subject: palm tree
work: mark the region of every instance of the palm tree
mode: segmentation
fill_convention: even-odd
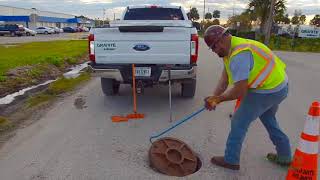
[[[250,16],[250,18],[254,21],[260,21],[260,30],[261,32],[267,28],[265,28],[270,8],[271,0],[250,0],[248,5],[248,9],[246,11]],[[273,16],[284,14],[286,10],[286,6],[285,5],[286,1],[284,0],[276,0],[275,5]]]

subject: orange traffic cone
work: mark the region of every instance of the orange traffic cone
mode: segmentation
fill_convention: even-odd
[[[242,98],[238,98],[236,101],[234,111],[235,113],[236,111],[240,106]]]
[[[290,167],[289,167],[287,176],[286,180],[302,180],[300,179],[317,180],[318,166],[317,164],[318,160],[318,154],[319,132],[320,110],[320,102],[313,102],[310,108],[305,124],[304,130],[301,135],[300,143],[295,152],[293,160]]]
[[[238,98],[235,103],[235,106],[233,112],[232,114],[232,111],[229,115],[230,120],[233,116],[233,114],[234,112],[235,113],[240,106],[242,98]]]

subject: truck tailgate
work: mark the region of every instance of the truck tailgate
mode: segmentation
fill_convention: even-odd
[[[133,64],[131,63],[140,64],[190,64],[190,54],[191,32],[191,28],[187,27],[172,27],[150,26],[125,26],[121,31],[121,27],[101,28],[94,29],[94,33],[95,45],[94,49],[95,53],[96,63],[101,64]],[[144,28],[146,31],[142,32]]]

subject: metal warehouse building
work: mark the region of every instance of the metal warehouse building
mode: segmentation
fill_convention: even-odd
[[[42,26],[51,27],[57,27],[61,28],[69,26],[74,27],[81,27],[83,26],[90,27],[93,25],[93,21],[84,20],[84,19],[77,18],[73,15],[68,14],[45,11],[38,10],[34,8],[30,9],[13,7],[0,5],[0,22],[8,23],[13,24],[20,24],[31,29]]]

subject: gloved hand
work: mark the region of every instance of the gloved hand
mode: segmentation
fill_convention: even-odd
[[[204,99],[205,103],[205,105],[206,109],[210,111],[215,110],[216,106],[221,102],[221,100],[220,96],[209,96]]]

